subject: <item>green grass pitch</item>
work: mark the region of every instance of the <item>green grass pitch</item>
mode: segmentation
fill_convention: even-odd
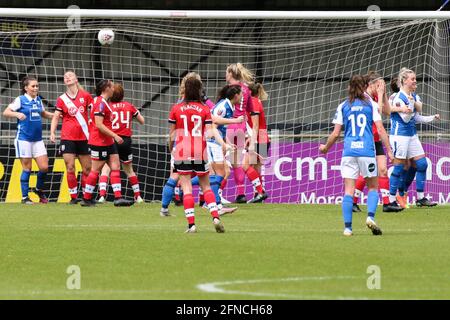
[[[186,223],[182,208],[170,207],[175,217],[160,217],[158,204],[136,205],[130,208],[116,208],[109,204],[88,208],[58,204],[26,206],[17,204],[0,204],[0,299],[278,299],[450,299],[450,230],[449,207],[442,206],[429,209],[413,208],[397,214],[378,212],[376,219],[383,231],[383,236],[373,236],[365,225],[365,213],[354,214],[353,224],[354,236],[347,238],[342,235],[343,225],[339,206],[323,205],[241,205],[238,211],[222,218],[226,229],[225,234],[217,234],[214,230],[209,213],[196,207],[198,234],[184,234]],[[75,275],[66,271],[73,265],[80,267],[80,290],[67,288],[68,279]]]

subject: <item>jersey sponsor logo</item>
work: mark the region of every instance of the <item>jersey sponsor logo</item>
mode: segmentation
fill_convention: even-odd
[[[362,141],[352,141],[351,144],[351,148],[354,149],[363,149],[364,147],[364,142]]]
[[[75,116],[78,111],[78,109],[74,106],[72,106],[68,108],[68,112],[70,116]]]

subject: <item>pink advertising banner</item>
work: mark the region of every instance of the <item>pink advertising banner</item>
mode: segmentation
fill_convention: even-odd
[[[336,204],[341,202],[343,193],[343,180],[340,173],[340,164],[343,144],[335,144],[326,156],[318,151],[319,143],[303,142],[305,143],[280,143],[271,147],[270,156],[266,161],[265,172],[265,186],[269,196],[265,203],[292,203],[315,204]],[[425,193],[435,201],[442,203],[450,203],[450,143],[423,144],[428,163],[427,178]],[[228,185],[224,193],[225,198],[233,202],[236,197],[236,190],[232,171],[229,180]],[[250,182],[246,178],[246,194],[248,201],[252,196],[253,190]],[[409,191],[410,201],[414,201],[416,195],[414,182]]]

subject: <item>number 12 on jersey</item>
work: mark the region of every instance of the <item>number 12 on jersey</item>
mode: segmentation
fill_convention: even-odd
[[[191,115],[190,120],[190,122],[194,125],[189,125],[188,122],[188,117],[183,114],[179,117],[184,120],[183,121],[184,134],[185,136],[200,137],[202,136],[201,128],[202,124],[202,117],[198,115]],[[189,128],[191,128],[192,126],[191,135],[189,135]]]

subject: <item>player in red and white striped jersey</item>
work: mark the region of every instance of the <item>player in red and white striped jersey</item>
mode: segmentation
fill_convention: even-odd
[[[264,164],[264,159],[268,158],[268,153],[270,146],[270,141],[267,130],[267,126],[262,101],[267,100],[268,96],[261,83],[253,83],[249,85],[252,96],[251,98],[253,103],[253,112],[258,115],[259,128],[257,137],[256,138],[256,145],[253,149],[256,151],[250,151],[250,147],[244,158],[243,167],[247,176],[252,183],[255,190],[255,197],[247,202],[249,203],[256,203],[264,201],[268,196],[264,188],[261,170]],[[248,126],[247,130],[249,135],[254,134],[252,118],[250,114],[247,114],[247,121]]]
[[[97,96],[94,100],[91,116],[92,121],[90,125],[89,134],[89,143],[91,150],[92,168],[87,180],[83,200],[81,206],[91,206],[96,204],[92,199],[92,195],[98,180],[99,173],[106,162],[111,169],[111,184],[113,188],[115,200],[114,203],[115,206],[131,206],[135,201],[128,201],[122,198],[121,190],[120,163],[116,144],[122,144],[123,140],[120,136],[112,131],[113,119],[113,111],[107,100],[112,96],[113,90],[113,83],[109,80],[101,80],[96,87],[96,92]]]
[[[118,135],[123,139],[123,143],[117,145],[119,156],[124,172],[126,173],[134,193],[134,198],[136,203],[142,203],[143,201],[140,192],[139,181],[133,169],[132,160],[133,160],[132,147],[132,121],[134,118],[143,126],[145,119],[136,108],[136,107],[127,101],[123,101],[124,95],[124,90],[122,84],[114,84],[112,97],[110,99],[110,106],[112,109],[112,131]],[[108,178],[110,171],[109,166],[105,165],[102,170],[99,185],[100,198],[97,202],[105,202]]]
[[[173,106],[169,114],[170,130],[169,150],[174,153],[174,172],[179,173],[179,180],[184,194],[183,201],[186,217],[188,221],[188,228],[186,232],[191,233],[196,232],[194,209],[194,200],[192,194],[191,174],[196,174],[199,178],[199,183],[212,217],[214,226],[217,232],[224,232],[224,228],[219,216],[215,196],[210,187],[209,177],[208,158],[206,152],[206,146],[205,133],[209,135],[212,131],[215,138],[220,145],[228,147],[224,142],[218,131],[212,127],[212,121],[210,109],[201,102],[202,83],[199,79],[190,78],[185,81],[185,93],[183,101]],[[173,146],[176,141],[176,151],[173,150]]]
[[[75,160],[78,158],[82,168],[81,183],[83,190],[91,168],[90,152],[88,144],[89,135],[88,128],[88,113],[93,101],[93,97],[80,86],[76,75],[73,70],[69,70],[64,73],[64,83],[67,89],[65,93],[58,97],[56,104],[56,110],[52,119],[50,140],[56,144],[56,131],[60,117],[62,120],[60,151],[65,162],[67,174],[67,181],[71,199],[70,204],[78,204],[78,184],[75,167]]]

